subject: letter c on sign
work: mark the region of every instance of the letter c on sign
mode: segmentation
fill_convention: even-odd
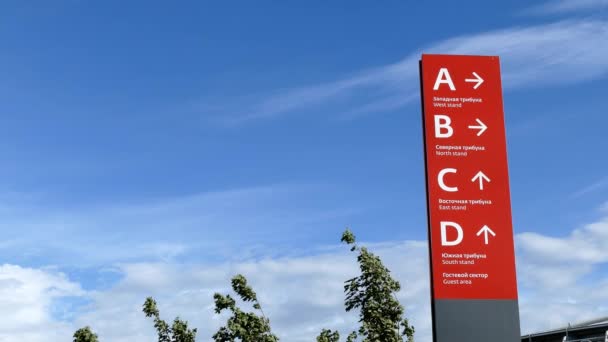
[[[455,169],[451,168],[447,168],[441,170],[438,175],[438,183],[441,188],[445,191],[450,192],[457,192],[459,188],[455,187],[450,187],[445,184],[444,179],[445,174],[450,173],[455,173],[458,171]]]

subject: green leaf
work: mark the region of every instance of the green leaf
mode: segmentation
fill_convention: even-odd
[[[73,338],[73,342],[98,342],[98,336],[89,328],[91,327],[86,326],[86,327],[79,329],[74,333]]]
[[[160,319],[160,316],[156,301],[152,298],[148,296],[143,306],[143,311],[146,315],[146,317],[153,317],[154,325],[158,335],[158,342],[195,342],[197,329],[189,329],[187,321],[182,321],[178,317],[174,319],[172,326],[169,326],[164,320]]]
[[[341,242],[351,245],[355,244],[356,240],[355,236],[350,229],[347,228],[343,233],[341,240]]]
[[[245,302],[252,302],[252,308],[261,312],[260,316],[252,312],[246,312],[237,306],[235,301],[228,295],[215,294],[216,313],[220,314],[223,309],[230,309],[232,314],[227,320],[226,324],[218,329],[218,330],[213,336],[214,342],[276,342],[280,340],[272,333],[269,320],[265,317],[255,291],[249,286],[245,277],[239,274],[232,278],[231,283],[233,291]]]
[[[400,283],[392,277],[390,271],[382,262],[380,258],[364,247],[357,248],[355,236],[348,228],[342,235],[341,241],[351,245],[351,251],[358,250],[357,261],[359,265],[360,274],[356,277],[346,280],[344,284],[345,298],[345,310],[349,312],[355,310],[359,310],[359,327],[357,332],[352,332],[347,338],[347,342],[354,342],[358,338],[362,338],[362,342],[403,342],[404,338],[408,342],[413,342],[414,329],[404,317],[404,307],[396,300],[396,295],[401,289]]]
[[[317,338],[317,342],[339,342],[340,336],[338,332],[336,331],[332,331],[328,329],[323,329],[320,334]]]

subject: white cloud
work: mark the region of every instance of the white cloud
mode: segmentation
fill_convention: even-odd
[[[595,10],[608,9],[608,0],[554,0],[527,10],[526,13],[533,14],[558,14],[583,11]]]
[[[518,245],[527,256],[546,263],[551,263],[564,264],[565,262],[572,263],[578,266],[592,265],[608,262],[608,217],[597,222],[586,225],[579,229],[574,230],[569,236],[562,238],[551,237],[535,233],[524,233],[517,236]]]
[[[229,278],[238,273],[244,274],[255,288],[276,332],[285,341],[311,341],[323,327],[338,329],[345,334],[356,324],[356,314],[343,312],[343,281],[358,273],[354,256],[345,246],[323,248],[307,256],[270,257],[218,263],[196,264],[169,262],[147,263],[127,263],[116,266],[122,277],[112,288],[85,292],[75,283],[56,271],[30,269],[8,265],[0,266],[0,314],[7,318],[0,325],[0,341],[18,341],[67,340],[76,328],[90,324],[104,341],[130,342],[149,341],[154,335],[153,325],[140,311],[145,297],[152,296],[158,300],[162,315],[168,321],[178,315],[199,329],[199,341],[207,341],[225,318],[213,314],[212,293],[229,291]],[[608,217],[574,231],[565,237],[556,237],[530,233],[518,234],[516,238],[522,332],[527,333],[556,327],[608,314],[608,276],[597,269],[608,264]],[[425,242],[409,241],[369,245],[370,249],[379,255],[402,284],[403,289],[399,297],[417,331],[417,342],[431,341],[427,249]],[[56,311],[56,300],[68,296],[88,298],[92,302],[84,309],[79,309],[74,322],[63,322],[50,313]]]
[[[504,29],[452,38],[418,50],[396,63],[357,73],[351,76],[317,85],[298,87],[276,93],[258,102],[248,103],[238,103],[236,107],[226,109],[225,122],[236,124],[255,119],[271,118],[294,113],[323,105],[345,118],[398,108],[418,98],[418,62],[422,53],[497,55],[501,57],[501,67],[505,88],[533,87],[575,83],[605,76],[608,72],[608,26],[608,22],[601,20],[567,20],[549,24]],[[233,114],[244,111],[248,114],[237,116]]]
[[[0,266],[0,318],[0,341],[5,342],[39,342],[66,340],[73,332],[70,324],[58,321],[53,317],[51,308],[56,300],[60,300],[65,297],[76,296],[82,296],[84,292],[79,285],[68,280],[63,274],[48,270],[35,269],[6,264]]]
[[[157,296],[167,318],[180,314],[200,329],[201,340],[206,340],[221,321],[212,315],[212,292],[226,291],[230,275],[244,273],[256,289],[277,332],[285,341],[311,341],[321,328],[329,327],[345,333],[352,327],[356,317],[343,311],[343,281],[357,272],[353,256],[342,248],[329,250],[323,254],[304,257],[290,257],[214,265],[137,264],[124,266],[125,278],[116,288],[96,295],[97,308],[87,316],[87,322],[104,322],[109,325],[99,331],[110,339],[120,341],[121,336],[128,336],[135,342],[142,330],[151,333],[149,322],[134,314],[131,335],[118,323],[110,323],[118,308],[125,311],[138,309],[144,293]],[[516,236],[522,332],[527,333],[556,327],[608,314],[608,288],[608,278],[604,272],[596,272],[596,267],[607,264],[608,229],[607,218],[575,230],[567,237],[559,238],[527,233]],[[371,249],[379,254],[404,287],[399,297],[417,329],[417,342],[430,341],[430,316],[426,244],[422,242],[372,244]]]
[[[145,296],[152,295],[158,300],[162,314],[168,321],[178,314],[199,329],[200,341],[207,341],[222,322],[221,317],[214,316],[212,298],[214,292],[227,292],[230,276],[239,273],[245,274],[257,292],[266,314],[270,319],[277,334],[285,341],[312,341],[322,328],[340,329],[346,335],[356,322],[356,314],[345,314],[343,306],[343,282],[357,273],[355,255],[347,252],[345,247],[324,254],[302,257],[291,257],[215,265],[141,264],[129,264],[122,267],[125,277],[117,286],[110,290],[93,294],[95,302],[91,312],[81,317],[79,321],[82,325],[94,323],[101,339],[115,341],[144,341],[154,334],[152,325],[141,313],[141,305]],[[418,331],[419,341],[429,340],[429,291],[426,282],[427,277],[426,262],[427,253],[425,244],[417,242],[383,244],[373,247],[402,282],[403,290],[399,295]],[[117,321],[117,316],[126,318]]]
[[[0,341],[17,341],[68,340],[75,329],[87,325],[93,327],[102,341],[131,342],[150,341],[154,335],[153,323],[140,312],[145,296],[154,296],[158,301],[162,316],[169,321],[178,315],[199,329],[199,341],[207,341],[225,318],[213,315],[213,292],[228,292],[230,277],[238,273],[245,274],[258,293],[266,314],[270,317],[275,331],[285,341],[312,341],[322,328],[340,329],[346,335],[357,320],[355,313],[345,314],[343,304],[343,281],[357,274],[356,255],[347,251],[347,246],[330,248],[323,254],[299,257],[268,258],[256,261],[202,265],[167,263],[148,263],[126,264],[119,267],[124,277],[109,290],[84,292],[75,284],[66,280],[64,276],[39,270],[27,270],[23,275],[23,269],[17,266],[4,266],[1,279],[17,279],[19,286],[8,281],[0,282],[1,298],[16,298],[14,306],[6,306],[6,314],[20,311],[31,314],[17,316],[0,326]],[[372,249],[378,253],[397,278],[401,280],[403,288],[398,298],[406,305],[407,315],[417,328],[419,341],[430,341],[429,318],[429,300],[426,244],[418,242],[371,245]],[[93,301],[73,323],[54,321],[51,316],[53,298],[60,295],[85,296]],[[49,288],[58,288],[50,293]]]
[[[524,233],[516,236],[516,244],[518,252],[518,272],[520,292],[520,306],[522,321],[522,332],[527,333],[561,326],[608,315],[608,306],[604,303],[608,302],[608,275],[599,269],[608,263],[608,216],[573,231],[568,235],[563,237],[548,236],[536,233]]]

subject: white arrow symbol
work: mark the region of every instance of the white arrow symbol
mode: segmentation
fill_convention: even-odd
[[[497,235],[486,225],[484,225],[477,233],[476,235],[479,236],[482,234],[484,234],[485,243],[486,245],[489,243],[488,239],[488,235],[491,235],[495,237]]]
[[[480,190],[482,190],[484,189],[483,185],[484,179],[487,183],[488,182],[492,181],[481,171],[479,171],[472,179],[471,181],[474,182],[477,180],[479,180],[479,184]]]
[[[481,136],[485,131],[487,128],[487,127],[480,119],[476,119],[476,121],[479,125],[480,126],[475,126],[471,125],[467,127],[470,129],[478,129],[479,131],[477,134],[477,136]]]
[[[476,72],[472,72],[473,76],[477,77],[474,79],[465,79],[465,82],[473,83],[477,83],[476,84],[474,87],[474,89],[477,89],[484,81]]]

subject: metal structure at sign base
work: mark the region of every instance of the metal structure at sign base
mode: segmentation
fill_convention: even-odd
[[[608,317],[604,317],[571,325],[570,324],[561,328],[529,334],[521,336],[521,342],[608,342]]]

